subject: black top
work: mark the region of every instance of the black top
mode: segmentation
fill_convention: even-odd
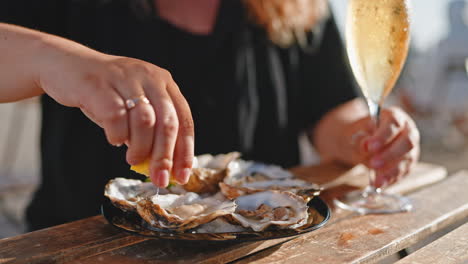
[[[356,96],[346,65],[342,45],[334,21],[330,18],[319,25],[309,37],[309,44],[307,48],[292,47],[284,49],[276,46],[269,41],[264,31],[248,22],[240,0],[223,0],[214,32],[207,36],[194,35],[181,30],[155,16],[154,6],[143,0],[3,0],[0,4],[0,21],[23,25],[69,38],[106,53],[137,58],[153,63],[170,71],[190,105],[195,123],[196,154],[241,151],[244,158],[277,164],[287,167],[297,164],[299,159],[297,136],[300,131],[312,126],[330,109]],[[27,217],[31,230],[45,227],[98,214],[105,183],[113,177],[135,177],[125,162],[125,149],[112,147],[107,143],[103,131],[83,115],[79,109],[61,106],[47,96],[42,97],[42,182],[27,212]]]

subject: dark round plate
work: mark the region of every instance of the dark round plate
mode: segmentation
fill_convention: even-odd
[[[290,237],[300,235],[317,229],[323,226],[330,218],[330,209],[322,199],[315,197],[308,203],[309,209],[309,216],[312,221],[299,229],[277,229],[271,228],[261,232],[250,231],[221,233],[198,233],[189,230],[185,232],[181,233],[164,230],[154,229],[149,229],[146,223],[137,213],[125,212],[113,206],[108,198],[102,205],[102,213],[109,223],[119,229],[134,235],[142,236],[159,239],[186,241],[231,241],[242,242],[264,240]]]

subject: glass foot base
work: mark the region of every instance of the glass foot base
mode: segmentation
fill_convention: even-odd
[[[335,205],[340,208],[356,212],[360,214],[389,214],[394,213],[405,212],[410,211],[413,207],[409,199],[405,197],[397,195],[392,194],[388,194],[380,192],[370,193],[371,194],[361,191],[354,191],[347,194],[343,197],[339,199],[334,200]]]

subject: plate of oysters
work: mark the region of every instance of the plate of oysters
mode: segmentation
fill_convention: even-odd
[[[318,196],[321,190],[318,185],[301,180],[286,170],[278,166],[243,160],[238,152],[214,155],[207,154],[196,157],[189,182],[184,185],[171,185],[166,188],[158,188],[151,183],[134,179],[116,178],[109,181],[105,188],[106,201],[102,204],[102,213],[109,223],[117,228],[132,234],[161,239],[193,241],[253,241],[296,236],[322,227],[330,217],[330,209]],[[139,169],[131,168],[143,174]]]

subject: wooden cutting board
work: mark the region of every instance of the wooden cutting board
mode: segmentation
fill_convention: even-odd
[[[325,189],[323,193],[325,199],[336,197],[348,191],[365,188],[368,183],[368,170],[365,166],[361,165],[350,167],[333,163],[316,166],[312,166],[293,168],[290,170],[297,176],[305,180],[319,184]],[[387,188],[386,191],[390,193],[408,194],[424,187],[440,181],[447,177],[447,171],[443,166],[426,163],[418,163],[410,173],[403,179],[397,183]]]

